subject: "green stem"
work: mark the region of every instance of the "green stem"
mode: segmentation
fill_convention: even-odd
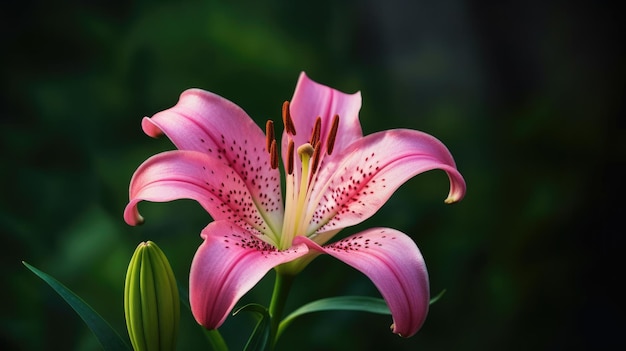
[[[273,293],[269,308],[269,312],[271,320],[270,339],[270,350],[273,350],[277,341],[278,329],[289,291],[292,285],[294,279],[293,275],[284,274],[277,270]]]
[[[205,335],[208,339],[209,343],[214,351],[228,351],[228,347],[220,332],[216,329],[208,330],[203,328]]]

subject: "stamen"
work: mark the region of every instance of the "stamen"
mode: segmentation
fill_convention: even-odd
[[[321,143],[319,140],[315,146],[312,158],[311,177],[315,174],[318,167],[319,162],[320,158]]]
[[[270,164],[273,170],[278,168],[278,150],[276,145],[276,141],[275,139],[271,142],[270,151]]]
[[[310,144],[312,145],[316,145],[320,138],[321,126],[321,117],[318,116],[315,122],[310,140]]]
[[[327,155],[331,155],[333,150],[339,123],[339,115],[335,115],[332,122],[332,126],[330,131],[326,142],[327,148]]]
[[[290,114],[290,112],[289,105],[290,107],[289,101],[285,101],[283,104],[282,108],[282,112],[283,122],[286,130],[288,134],[295,135],[296,135],[296,132],[294,124]]]
[[[290,139],[288,144],[287,157],[287,172],[289,175],[293,174],[294,169],[294,144],[293,140]]]
[[[271,147],[272,141],[275,141],[274,124],[272,120],[268,120],[266,123],[266,149],[269,154],[271,151]]]

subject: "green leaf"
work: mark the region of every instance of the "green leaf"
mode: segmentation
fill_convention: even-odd
[[[341,296],[339,297],[334,297],[317,300],[304,305],[294,311],[282,320],[279,326],[276,339],[278,339],[285,328],[298,317],[305,314],[316,312],[334,310],[345,310],[362,311],[379,314],[391,314],[384,299],[370,297],[358,296]]]
[[[129,346],[111,326],[94,310],[78,296],[54,278],[25,262],[22,262],[25,266],[48,284],[70,305],[83,320],[95,335],[104,350],[110,351],[125,350],[132,350]]]
[[[304,305],[294,311],[282,320],[279,327],[276,339],[278,339],[283,331],[298,317],[302,315],[315,312],[335,310],[345,310],[360,311],[381,314],[392,315],[386,303],[383,299],[379,298],[359,296],[341,296],[339,297],[334,297],[317,300]],[[430,300],[429,304],[432,304],[441,298],[445,292],[445,288],[442,292]]]
[[[434,304],[436,302],[440,299],[441,299],[444,294],[446,293],[446,289],[443,289],[439,294],[434,297],[430,299],[429,304],[430,305]]]
[[[268,345],[270,330],[270,317],[267,308],[261,305],[252,303],[254,304],[249,304],[242,307],[233,312],[233,316],[243,311],[253,312],[259,316],[257,324],[254,329],[244,348],[244,351],[260,351],[265,350]]]

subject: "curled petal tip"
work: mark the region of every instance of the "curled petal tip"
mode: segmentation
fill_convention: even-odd
[[[136,202],[138,201],[131,201],[127,206],[124,212],[124,219],[127,224],[133,226],[142,225],[144,222],[144,218],[139,213],[136,207]]]
[[[445,204],[453,204],[461,200],[458,197],[454,196],[448,196],[444,201]]]
[[[164,134],[162,130],[157,126],[154,123],[151,119],[151,118],[146,116],[142,119],[142,123],[141,123],[144,133],[153,138],[157,138],[163,135]]]
[[[390,331],[395,334],[399,336],[400,337],[404,337],[401,333],[397,332],[396,329],[395,323],[392,323],[390,326]]]
[[[143,217],[140,214],[136,219],[134,224],[135,226],[139,225],[143,225],[145,221]]]
[[[451,173],[449,173],[451,187],[448,196],[444,201],[447,204],[451,204],[456,203],[462,200],[465,196],[466,190],[466,186],[465,181],[458,171],[455,170]]]
[[[130,218],[126,218],[125,221],[128,225],[133,226],[138,226],[143,225],[145,221],[143,217],[141,216],[137,216],[139,217]]]

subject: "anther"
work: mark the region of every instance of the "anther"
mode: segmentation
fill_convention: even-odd
[[[287,172],[289,175],[293,174],[294,166],[294,144],[293,140],[290,139],[288,144],[287,157]]]
[[[318,167],[320,156],[321,143],[319,140],[315,145],[314,151],[313,154],[312,158],[311,177],[315,173]]]
[[[274,124],[272,120],[268,120],[266,123],[266,151],[267,149],[268,153],[272,151],[270,149],[272,143],[275,139],[274,126]]]
[[[333,150],[339,123],[339,115],[335,115],[332,122],[332,126],[330,131],[326,142],[327,148],[327,155],[331,155]]]
[[[276,145],[276,141],[275,139],[271,142],[270,151],[270,164],[273,170],[278,168],[278,150]]]
[[[318,116],[316,119],[310,140],[310,144],[315,146],[320,139],[321,125],[321,117]]]
[[[294,124],[290,114],[290,106],[289,101],[285,101],[283,104],[282,108],[282,112],[283,122],[286,130],[288,134],[295,135],[296,135],[296,132]]]

